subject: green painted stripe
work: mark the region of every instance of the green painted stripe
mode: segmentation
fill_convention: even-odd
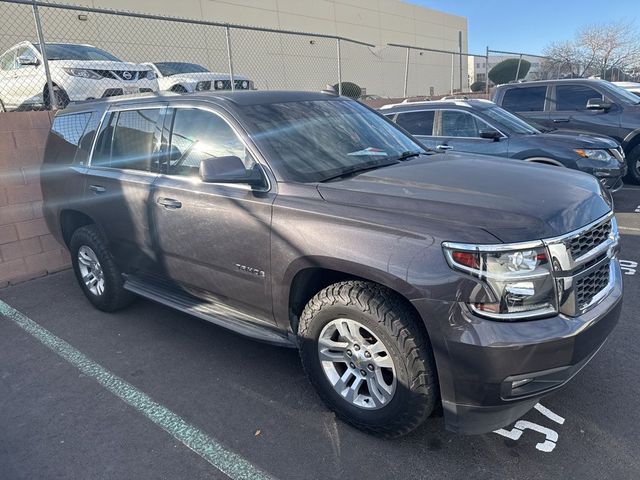
[[[0,314],[16,324],[50,349],[76,367],[87,376],[91,377],[116,396],[137,410],[176,439],[195,452],[224,474],[235,480],[268,480],[274,478],[263,472],[239,455],[227,449],[210,436],[184,420],[176,414],[153,400],[147,395],[122,379],[108,371],[75,348],[4,302],[0,300]]]

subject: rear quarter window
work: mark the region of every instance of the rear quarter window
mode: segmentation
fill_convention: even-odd
[[[509,110],[519,112],[540,111],[544,111],[545,100],[546,96],[547,88],[546,86],[536,86],[534,87],[523,87],[507,89],[503,97],[501,106]]]
[[[96,116],[94,112],[83,112],[83,113],[59,115],[54,118],[46,147],[45,162],[57,164],[73,164],[76,160],[76,154],[92,117]]]

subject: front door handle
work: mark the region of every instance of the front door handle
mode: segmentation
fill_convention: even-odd
[[[453,146],[443,144],[441,145],[437,145],[436,148],[437,150],[444,151],[449,150],[453,150]]]
[[[174,199],[162,197],[158,198],[157,203],[163,206],[164,208],[169,209],[178,209],[182,207],[182,203],[179,201]]]
[[[105,186],[92,184],[92,185],[89,186],[89,189],[96,194],[100,194],[106,192],[106,188],[104,187]]]
[[[568,118],[556,118],[558,119],[553,119],[553,123],[567,123],[571,120]]]

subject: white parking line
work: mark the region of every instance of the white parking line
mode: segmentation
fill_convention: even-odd
[[[169,434],[199,455],[217,469],[234,480],[270,480],[274,478],[263,472],[239,455],[227,449],[207,434],[184,420],[176,414],[153,400],[149,396],[104,368],[63,340],[53,334],[20,312],[0,300],[0,315],[12,321],[47,347],[81,371],[85,375],[94,379],[113,394],[131,406]]]

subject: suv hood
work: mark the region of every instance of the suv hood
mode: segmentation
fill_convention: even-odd
[[[520,242],[554,237],[575,230],[607,214],[611,209],[609,197],[605,197],[597,180],[589,175],[561,168],[495,157],[447,153],[420,158],[361,174],[350,179],[318,184],[318,191],[327,202],[359,206],[424,217],[426,227],[429,219],[483,229],[504,242]]]
[[[544,140],[556,145],[565,145],[574,148],[604,148],[608,149],[617,148],[619,145],[615,140],[609,137],[596,135],[581,131],[576,131],[565,129],[559,129],[534,136],[544,138]]]
[[[161,77],[159,78],[170,79],[171,81],[190,82],[194,82],[210,80],[212,81],[219,80],[230,80],[230,75],[227,73],[205,72],[196,72],[192,73],[176,74],[174,75]],[[246,76],[234,74],[234,80],[241,80],[239,81],[250,80]]]
[[[97,70],[112,70],[121,71],[125,70],[136,71],[147,71],[152,69],[148,66],[129,62],[103,61],[56,60],[52,60],[50,63],[56,67],[65,68],[77,68]]]
[[[566,147],[570,149],[580,148],[597,149],[613,149],[618,147],[617,142],[607,137],[600,137],[581,132],[572,132],[566,131],[562,131],[545,133],[528,136],[531,138],[537,139],[547,145],[551,145],[559,147]]]

